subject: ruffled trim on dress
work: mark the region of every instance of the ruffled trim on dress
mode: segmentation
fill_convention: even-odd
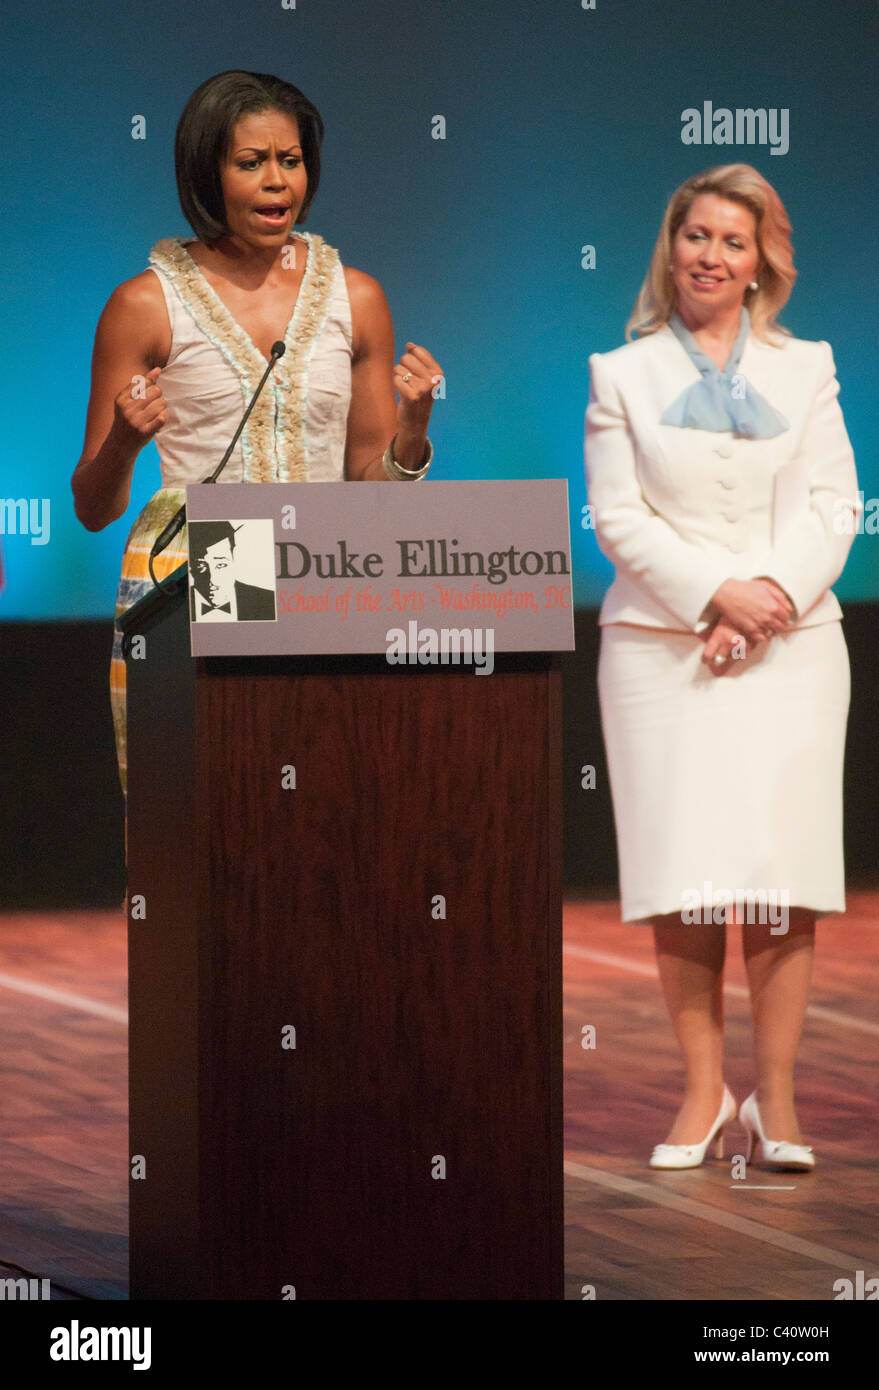
[[[306,265],[297,300],[284,338],[286,353],[277,363],[241,435],[244,482],[308,481],[306,423],[307,375],[313,347],[328,317],[334,281],[340,265],[339,253],[315,233],[299,231],[290,235],[306,239],[308,250]],[[163,271],[196,324],[238,374],[245,404],[249,402],[268,364],[242,327],[238,324],[183,245],[183,238],[162,238],[151,250],[148,261]]]

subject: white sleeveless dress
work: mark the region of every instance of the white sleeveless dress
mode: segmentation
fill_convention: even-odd
[[[154,246],[148,258],[163,290],[171,327],[171,350],[159,379],[168,407],[168,421],[154,438],[160,458],[162,485],[135,520],[127,539],[116,605],[116,618],[152,587],[147,564],[154,539],[185,501],[185,486],[200,481],[220,462],[268,363],[230,313],[189,254],[182,238],[165,238]],[[344,273],[337,251],[316,234],[297,230],[290,237],[296,254],[308,253],[299,293],[284,339],[286,353],[277,363],[218,482],[343,481],[347,422],[351,393],[352,321]],[[126,789],[125,667],[119,631],[115,632],[111,669],[111,700],[121,784]],[[158,577],[163,578],[187,559],[186,528],[154,564]]]

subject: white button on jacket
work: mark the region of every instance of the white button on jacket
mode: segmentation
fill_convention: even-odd
[[[838,619],[842,610],[831,588],[844,568],[861,512],[854,458],[837,398],[839,388],[830,344],[781,336],[776,347],[750,333],[738,368],[757,391],[789,421],[790,428],[774,438],[750,440],[732,435],[660,424],[665,409],[700,375],[668,325],[656,332],[607,353],[590,356],[591,394],[586,416],[585,453],[587,492],[599,546],[617,571],[601,607],[600,624],[620,622],[700,632],[717,616],[711,597],[726,579],[769,576],[782,586],[795,604],[793,626],[811,626]]]

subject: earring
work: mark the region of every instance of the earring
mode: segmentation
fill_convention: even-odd
[[[759,288],[759,284],[756,280],[749,283],[749,287],[751,290],[756,292]]]

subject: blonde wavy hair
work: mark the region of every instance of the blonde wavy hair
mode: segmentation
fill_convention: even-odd
[[[797,275],[793,262],[790,221],[779,195],[757,170],[743,163],[713,167],[689,178],[672,195],[664,215],[648,271],[626,327],[626,340],[649,335],[665,325],[676,308],[677,292],[669,271],[675,237],[693,202],[701,194],[712,194],[740,204],[752,212],[756,223],[756,239],[763,263],[757,277],[759,289],[746,291],[744,300],[754,333],[763,340],[771,342],[774,335],[790,333],[775,318],[789,298]]]

